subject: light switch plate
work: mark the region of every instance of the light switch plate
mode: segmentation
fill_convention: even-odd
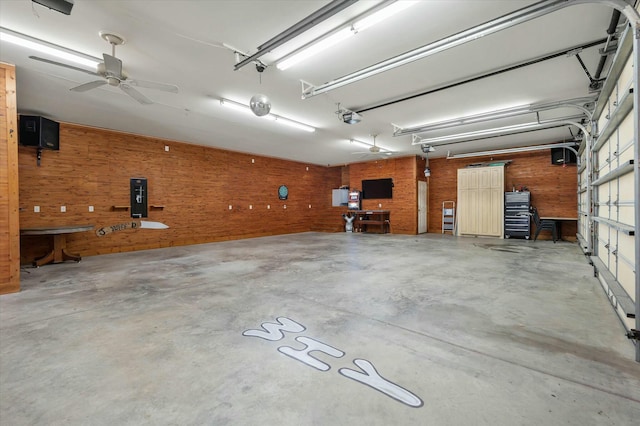
[[[40,206],[36,205],[35,207],[34,205],[34,211],[35,213],[39,213],[40,211]]]
[[[61,206],[60,208],[60,212],[66,212],[66,206]]]

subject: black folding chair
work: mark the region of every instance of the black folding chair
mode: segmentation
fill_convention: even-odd
[[[532,206],[531,210],[534,222],[536,226],[536,231],[534,237],[534,241],[536,240],[539,234],[543,230],[547,230],[552,232],[553,243],[557,242],[558,236],[558,228],[557,221],[553,220],[542,220],[540,217],[536,208]]]

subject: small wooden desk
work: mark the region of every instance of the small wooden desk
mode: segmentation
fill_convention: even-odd
[[[68,253],[66,250],[66,235],[72,233],[83,232],[92,230],[95,227],[92,225],[81,225],[77,226],[46,227],[34,228],[25,228],[20,230],[21,235],[29,236],[38,235],[53,235],[53,240],[54,246],[52,251],[46,255],[38,259],[34,260],[33,265],[37,267],[50,263],[60,263],[69,260],[73,260],[77,262],[81,261],[81,256]]]
[[[565,221],[578,221],[577,216],[576,218],[570,217],[540,217],[541,220],[547,220],[556,222],[556,227],[558,235],[557,236],[560,241],[562,238],[562,222]]]
[[[354,224],[354,230],[357,232],[363,232],[386,233],[390,232],[390,210],[357,210],[359,211],[353,211],[356,217]]]

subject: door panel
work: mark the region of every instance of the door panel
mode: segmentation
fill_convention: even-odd
[[[427,182],[422,181],[418,181],[418,232],[419,234],[427,232]]]

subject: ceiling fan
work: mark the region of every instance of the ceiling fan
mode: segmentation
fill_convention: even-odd
[[[380,147],[376,145],[376,140],[377,134],[372,134],[373,140],[373,145],[353,139],[350,140],[351,143],[358,143],[364,145],[370,145],[367,151],[354,152],[351,154],[357,155],[366,156],[370,155],[382,157],[387,157],[393,155],[393,152],[386,149]]]
[[[93,81],[79,85],[70,89],[71,91],[80,92],[84,92],[107,84],[111,86],[118,87],[141,104],[151,104],[154,102],[133,87],[139,87],[152,89],[174,93],[178,93],[179,89],[176,85],[135,79],[131,79],[124,71],[122,67],[122,61],[115,56],[115,49],[117,45],[121,45],[125,42],[124,38],[114,34],[101,32],[100,36],[112,45],[112,54],[103,54],[104,61],[98,65],[96,72],[91,71],[40,57],[30,56],[31,59],[83,72],[92,75],[102,77],[102,79]]]

